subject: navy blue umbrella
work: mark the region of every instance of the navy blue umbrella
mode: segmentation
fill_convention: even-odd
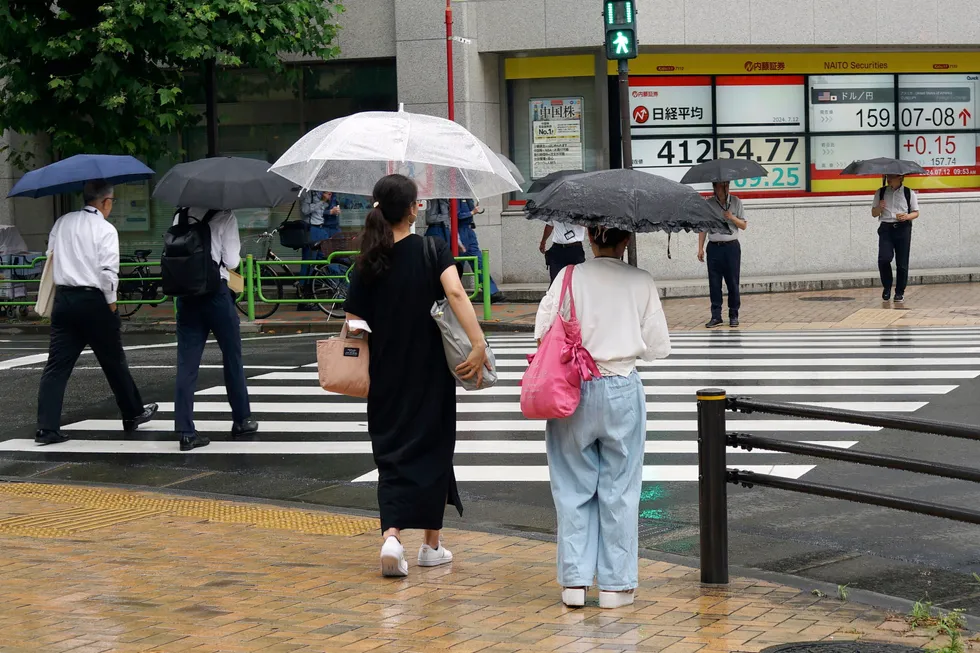
[[[156,173],[134,157],[122,155],[93,155],[83,154],[71,157],[27,173],[15,184],[7,197],[27,197],[36,198],[81,191],[87,181],[103,179],[114,184],[118,184],[149,179]]]

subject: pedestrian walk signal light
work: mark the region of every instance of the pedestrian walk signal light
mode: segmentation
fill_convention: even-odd
[[[604,22],[605,26],[605,43],[607,59],[616,60],[637,58],[638,53],[636,39],[635,9],[633,0],[605,0]]]

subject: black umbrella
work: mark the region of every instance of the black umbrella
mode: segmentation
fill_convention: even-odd
[[[869,160],[854,161],[842,171],[840,175],[871,176],[904,175],[926,174],[925,170],[918,164],[912,161],[889,158],[877,158]]]
[[[215,157],[176,165],[163,177],[154,190],[153,197],[176,206],[226,210],[253,208],[272,208],[294,199],[299,189],[295,184],[274,173],[268,172],[269,164],[263,160],[235,157]]]
[[[755,161],[737,158],[727,158],[711,160],[693,167],[682,177],[681,184],[728,182],[743,179],[749,179],[768,176],[768,173],[764,167]]]
[[[526,193],[531,194],[535,194],[542,191],[555,182],[565,177],[572,175],[584,174],[586,171],[579,169],[573,170],[563,170],[552,173],[533,182]]]
[[[656,175],[627,169],[616,169],[568,176],[556,182],[527,204],[525,209],[528,219],[569,223],[585,226],[604,226],[635,232],[663,231],[668,232],[692,231],[716,233],[731,233],[727,222],[711,210],[702,196],[689,187]]]

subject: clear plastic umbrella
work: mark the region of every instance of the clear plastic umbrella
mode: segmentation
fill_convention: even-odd
[[[500,158],[485,144],[458,123],[437,117],[400,111],[396,112],[365,112],[334,120],[319,126],[298,140],[269,170],[305,188],[326,189],[330,191],[370,196],[376,181],[387,174],[400,173],[412,178],[418,184],[420,199],[452,198],[480,198],[521,190],[519,185]]]

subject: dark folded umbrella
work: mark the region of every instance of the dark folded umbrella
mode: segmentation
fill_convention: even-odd
[[[73,156],[27,173],[14,186],[6,197],[27,197],[36,198],[81,191],[88,181],[105,180],[113,184],[118,184],[149,179],[156,173],[134,157],[122,155],[95,155],[83,154]]]
[[[154,190],[153,197],[176,206],[226,210],[253,208],[272,208],[294,199],[299,190],[298,186],[282,177],[268,171],[269,164],[262,160],[237,157],[215,157],[177,165],[165,174]]]
[[[572,175],[584,174],[584,170],[577,169],[575,170],[564,170],[555,172],[548,175],[537,180],[533,181],[527,192],[529,194],[539,193],[555,182],[565,177]]]
[[[702,196],[689,187],[656,175],[632,170],[618,169],[567,176],[554,183],[527,204],[525,209],[528,219],[551,220],[590,227],[601,226],[616,228],[632,232],[646,232],[659,231],[670,232],[691,231],[717,233],[731,233],[727,222],[711,210]]]
[[[728,182],[735,180],[746,179],[768,176],[766,169],[755,161],[736,158],[727,158],[711,160],[693,167],[684,175],[680,183],[684,184]]]
[[[925,170],[918,164],[912,161],[889,158],[877,158],[869,160],[854,161],[842,171],[840,175],[871,176],[927,174]]]

